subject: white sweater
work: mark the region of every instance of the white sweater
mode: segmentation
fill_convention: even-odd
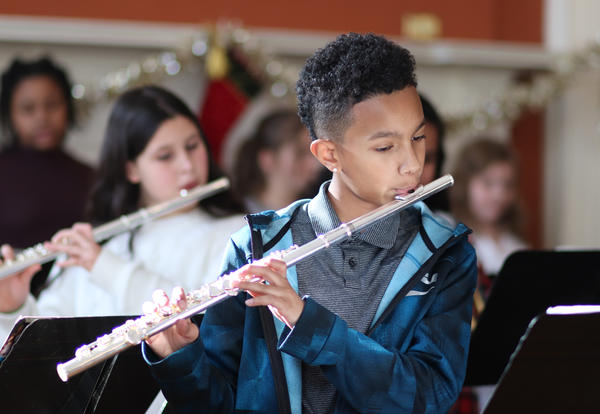
[[[140,315],[143,302],[151,300],[154,289],[164,289],[170,296],[172,287],[181,286],[187,290],[194,289],[217,278],[224,250],[230,235],[245,225],[241,215],[217,219],[198,209],[191,211],[156,220],[140,228],[133,238],[133,255],[129,248],[130,233],[125,233],[114,237],[104,245],[91,273],[79,266],[66,269],[42,292],[37,301],[30,295],[24,305],[13,313],[0,313],[0,345],[4,341],[19,315],[38,316],[88,316],[111,315]]]

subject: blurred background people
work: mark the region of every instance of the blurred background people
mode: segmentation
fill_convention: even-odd
[[[453,216],[473,229],[471,240],[476,250],[478,261],[486,275],[492,276],[497,274],[507,256],[513,252],[527,247],[522,237],[524,219],[517,196],[518,180],[518,168],[516,156],[507,145],[488,138],[479,138],[463,148],[457,158],[454,174],[455,184],[450,190],[451,209]]]
[[[283,109],[270,113],[261,120],[255,132],[239,146],[232,169],[233,190],[244,202],[246,209],[250,212],[259,212],[265,210],[282,208],[299,198],[313,196],[317,192],[309,194],[313,188],[322,168],[310,151],[310,141],[308,133],[294,110]]]
[[[444,146],[445,130],[446,130],[444,122],[434,106],[423,94],[419,94],[426,123],[425,128],[426,142],[426,150],[425,161],[421,180],[422,184],[426,184],[442,176],[444,164],[446,158]],[[426,203],[431,210],[439,214],[441,213],[445,218],[450,219],[449,215],[450,209],[447,189],[434,195],[426,200]]]
[[[5,146],[0,152],[0,186],[2,193],[0,200],[0,240],[18,248],[25,248],[48,239],[59,229],[71,225],[76,221],[83,219],[85,203],[93,176],[93,170],[63,151],[63,143],[68,130],[75,124],[75,114],[70,83],[64,70],[48,58],[32,61],[14,60],[2,75],[0,98],[0,120],[2,124],[2,142]],[[47,272],[40,272],[32,284],[32,291],[37,293],[44,281]]]
[[[155,220],[133,231],[116,235],[101,246],[93,240],[91,224],[80,223],[58,232],[47,245],[48,250],[66,252],[69,258],[57,264],[65,269],[53,279],[37,300],[27,292],[31,268],[0,281],[0,339],[7,335],[18,315],[74,316],[140,314],[143,302],[150,299],[155,289],[170,289],[177,285],[194,289],[217,278],[222,254],[231,234],[244,226],[240,204],[235,201],[229,190],[201,201],[196,205]],[[160,87],[147,86],[127,91],[115,103],[107,126],[98,173],[91,199],[91,223],[108,221],[137,210],[176,198],[182,189],[190,189],[224,176],[210,155],[207,144],[194,115],[178,97]],[[12,255],[6,245],[2,250],[6,257]]]

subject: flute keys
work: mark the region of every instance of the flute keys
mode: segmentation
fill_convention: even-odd
[[[125,336],[125,340],[129,343],[133,345],[136,345],[140,343],[143,339],[147,331],[146,329],[138,330],[140,329],[135,328],[133,329],[128,330]]]
[[[49,253],[42,243],[37,243],[33,248],[36,253],[40,255],[45,255]]]
[[[203,286],[199,289],[194,290],[190,293],[190,297],[191,301],[198,303],[201,303],[211,296],[209,296],[210,294],[209,289],[206,285],[204,286]]]
[[[103,347],[110,344],[111,343],[113,338],[109,335],[107,334],[102,336],[97,339],[97,343],[99,347]]]
[[[211,298],[220,295],[223,291],[223,285],[222,278],[221,278],[216,281],[208,285],[209,295]]]
[[[172,315],[173,313],[174,315],[175,310],[172,306],[168,305],[167,306],[163,306],[158,308],[157,313],[162,317],[167,317]]]
[[[84,345],[76,349],[75,354],[76,358],[81,359],[88,358],[91,354],[91,350],[89,346],[88,345]]]
[[[236,296],[239,292],[239,290],[236,286],[235,288],[232,284],[232,280],[236,280],[229,275],[226,275],[221,278],[221,285],[224,292],[231,296]]]

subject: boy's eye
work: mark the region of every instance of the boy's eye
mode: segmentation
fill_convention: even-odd
[[[388,151],[394,146],[390,145],[387,145],[389,146],[379,147],[375,148],[376,151],[380,152],[384,152]]]
[[[413,141],[420,141],[425,139],[426,137],[426,135],[422,134],[424,135],[421,135],[413,137]]]
[[[170,154],[172,153],[163,153],[158,155],[157,158],[160,161],[166,161],[170,159],[172,155]]]

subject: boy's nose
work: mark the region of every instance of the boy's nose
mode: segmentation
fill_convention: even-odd
[[[420,163],[418,157],[416,153],[412,147],[412,145],[409,145],[404,152],[404,156],[400,163],[399,172],[402,175],[414,175],[419,171],[420,167]]]

